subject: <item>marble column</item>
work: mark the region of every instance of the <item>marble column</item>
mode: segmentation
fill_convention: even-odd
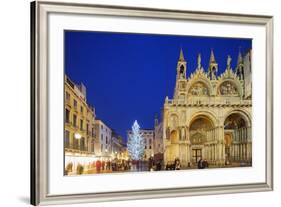
[[[243,160],[243,150],[241,142],[239,145],[239,159],[240,161]]]
[[[207,160],[210,160],[210,147],[208,143],[207,148],[207,153],[206,151]]]
[[[234,147],[232,143],[230,146],[230,161],[232,161],[234,157]]]

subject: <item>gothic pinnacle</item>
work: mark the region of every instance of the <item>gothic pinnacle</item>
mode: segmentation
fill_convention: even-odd
[[[199,70],[201,67],[201,54],[199,52],[197,60],[198,68]]]
[[[237,62],[237,66],[238,65],[243,62],[242,54],[241,53],[240,48],[239,51]]]
[[[180,51],[179,61],[185,61],[183,52],[182,47]]]
[[[210,59],[209,63],[216,63],[216,62],[213,49],[211,49]]]

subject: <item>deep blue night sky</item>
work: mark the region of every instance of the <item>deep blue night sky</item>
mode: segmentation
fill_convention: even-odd
[[[137,34],[119,33],[97,32],[65,31],[65,73],[76,83],[82,82],[87,88],[87,101],[90,105],[95,106],[97,117],[102,120],[110,127],[114,129],[126,139],[126,130],[130,129],[134,120],[138,120],[141,128],[153,128],[155,112],[159,114],[163,105],[166,96],[172,97],[175,84],[176,74],[176,67],[179,56],[180,49],[182,46],[187,65],[187,77],[196,69],[197,63],[197,55],[201,52],[202,65],[206,72],[208,67],[210,52],[212,47],[219,66],[219,74],[226,69],[226,61],[227,55],[231,55],[232,59],[232,68],[236,67],[237,57],[240,47],[242,54],[252,47],[252,41],[248,39],[218,38],[166,35]]]

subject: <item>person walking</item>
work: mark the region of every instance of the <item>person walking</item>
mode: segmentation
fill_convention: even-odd
[[[206,159],[204,159],[204,162],[203,160],[202,165],[203,169],[208,168],[208,163]]]
[[[202,161],[201,157],[197,164],[198,168],[199,169],[203,169],[203,159]]]
[[[102,171],[106,170],[105,169],[105,162],[106,161],[102,160],[101,165]]]
[[[102,161],[98,160],[96,162],[96,167],[97,173],[100,173],[101,167],[101,162]]]
[[[156,166],[156,171],[161,171],[161,162],[159,160]]]
[[[180,164],[180,160],[177,158],[175,161],[175,170],[180,170],[181,166]]]
[[[110,166],[111,168],[110,164],[110,160],[107,160],[106,165],[106,170],[110,170]]]

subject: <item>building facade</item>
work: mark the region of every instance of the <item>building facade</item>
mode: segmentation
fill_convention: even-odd
[[[154,146],[154,155],[159,155],[164,153],[163,140],[163,122],[161,121],[159,123],[159,120],[156,115],[154,122],[154,144],[153,142]],[[161,118],[159,119],[161,120]]]
[[[66,165],[70,162],[75,165],[75,163],[80,162],[77,160],[83,160],[81,159],[87,157],[90,159],[95,153],[95,140],[94,121],[96,116],[94,108],[87,104],[86,95],[86,88],[83,84],[77,85],[66,76],[65,77],[65,84],[64,82],[65,90],[65,102],[64,106],[65,110],[64,119],[65,124],[64,143]]]
[[[216,166],[222,166],[230,164],[235,165],[251,165],[252,157],[252,139],[251,126],[252,122],[251,77],[251,50],[243,57],[239,51],[237,66],[234,71],[231,67],[231,56],[227,57],[227,66],[224,72],[218,75],[218,67],[213,50],[211,52],[208,69],[206,73],[201,64],[201,54],[198,55],[196,71],[186,78],[187,69],[187,62],[181,49],[176,71],[177,69],[176,81],[173,99],[166,97],[164,105],[163,120],[162,124],[164,160],[165,164],[179,158],[183,167],[190,167],[195,166],[199,159],[206,159],[209,164]]]
[[[122,137],[115,132],[113,130],[112,135],[112,144],[111,142],[112,148],[112,154],[114,158],[121,159],[127,159],[126,156],[127,155],[126,150],[126,146],[124,145]]]
[[[96,139],[96,143],[95,147],[96,155],[101,157],[102,158],[106,158],[110,159],[111,158],[112,150],[112,144],[111,146],[112,140],[112,131],[110,127],[109,127],[101,120],[96,119],[94,122],[95,127]]]

